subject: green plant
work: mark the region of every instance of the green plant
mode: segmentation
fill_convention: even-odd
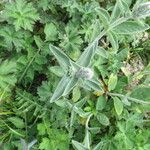
[[[150,105],[150,69],[149,54],[150,2],[147,0],[104,0],[99,1],[97,0],[38,0],[1,0],[0,5],[0,89],[0,149],[5,150],[35,150],[39,149],[44,150],[118,150],[127,150],[131,149],[136,150],[150,150],[150,123],[149,119]]]

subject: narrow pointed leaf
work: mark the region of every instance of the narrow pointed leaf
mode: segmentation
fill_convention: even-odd
[[[97,41],[93,43],[91,44],[93,45],[89,45],[85,50],[77,61],[78,64],[84,67],[88,67],[90,63],[91,60],[96,52],[98,43],[97,42]]]
[[[84,144],[87,149],[90,149],[90,144],[91,143],[90,139],[91,141],[90,137],[90,133],[86,128],[86,134],[84,140]]]
[[[86,80],[85,82],[85,86],[87,86],[91,88],[93,90],[98,91],[102,91],[102,89],[100,85],[100,82],[98,80],[94,79],[90,80]]]
[[[125,22],[124,22],[116,26],[113,30],[115,33],[120,34],[132,34],[140,32],[142,32],[149,29],[150,27],[148,24],[142,24],[138,22],[134,21],[127,21]]]
[[[70,65],[70,61],[71,61],[69,57],[60,49],[59,48],[52,45],[49,45],[49,47],[51,51],[56,58],[60,65],[60,67],[61,65],[63,69],[68,70],[68,69]]]
[[[74,77],[72,77],[66,86],[64,92],[63,91],[63,96],[67,95],[74,87],[77,83],[78,82],[78,78]]]
[[[57,100],[63,95],[65,88],[67,85],[70,79],[70,77],[66,75],[64,75],[57,86],[55,90],[53,95],[50,100],[51,103],[56,101]]]
[[[88,150],[84,145],[76,141],[72,140],[72,143],[76,150]]]

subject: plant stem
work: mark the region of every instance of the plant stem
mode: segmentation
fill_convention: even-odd
[[[111,96],[116,96],[122,98],[126,97],[128,100],[138,103],[146,105],[150,105],[150,102],[145,101],[138,99],[126,96],[127,95],[124,95],[116,93],[106,93]]]

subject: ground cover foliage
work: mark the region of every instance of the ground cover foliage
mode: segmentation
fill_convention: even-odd
[[[149,34],[150,22],[150,2],[143,0],[1,0],[0,3],[0,149],[3,150],[99,150],[150,150],[150,44]]]

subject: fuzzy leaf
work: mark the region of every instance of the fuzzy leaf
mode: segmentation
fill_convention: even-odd
[[[73,146],[77,149],[75,150],[88,150],[84,145],[76,141],[72,140],[72,142]]]
[[[108,126],[110,122],[109,121],[108,117],[104,114],[102,113],[98,113],[97,116],[98,121],[103,125],[106,126]]]
[[[50,101],[52,103],[59,99],[63,94],[67,85],[70,80],[70,77],[69,77],[65,75],[64,75],[57,86],[54,92],[54,93],[51,98]]]
[[[109,91],[114,90],[117,84],[117,75],[113,74],[111,74],[108,81],[108,87]]]
[[[93,57],[96,52],[97,48],[97,44],[99,43],[96,42],[94,43],[93,44],[88,46],[77,61],[77,65],[78,64],[84,67],[88,67],[90,63],[90,61],[91,61]]]
[[[70,61],[71,61],[69,57],[60,49],[59,48],[52,45],[49,45],[49,47],[51,51],[56,58],[60,65],[60,67],[61,65],[65,72],[66,71],[67,71],[70,65]]]
[[[135,21],[128,21],[124,22],[119,25],[118,25],[114,28],[113,29],[114,32],[118,34],[132,34],[140,32],[142,32],[149,29],[150,27],[148,24],[142,24]]]
[[[117,115],[121,115],[122,111],[123,111],[123,104],[121,100],[117,97],[113,97],[115,110],[116,110]]]
[[[96,110],[103,110],[106,104],[106,100],[104,96],[100,96],[97,101],[96,106]]]

